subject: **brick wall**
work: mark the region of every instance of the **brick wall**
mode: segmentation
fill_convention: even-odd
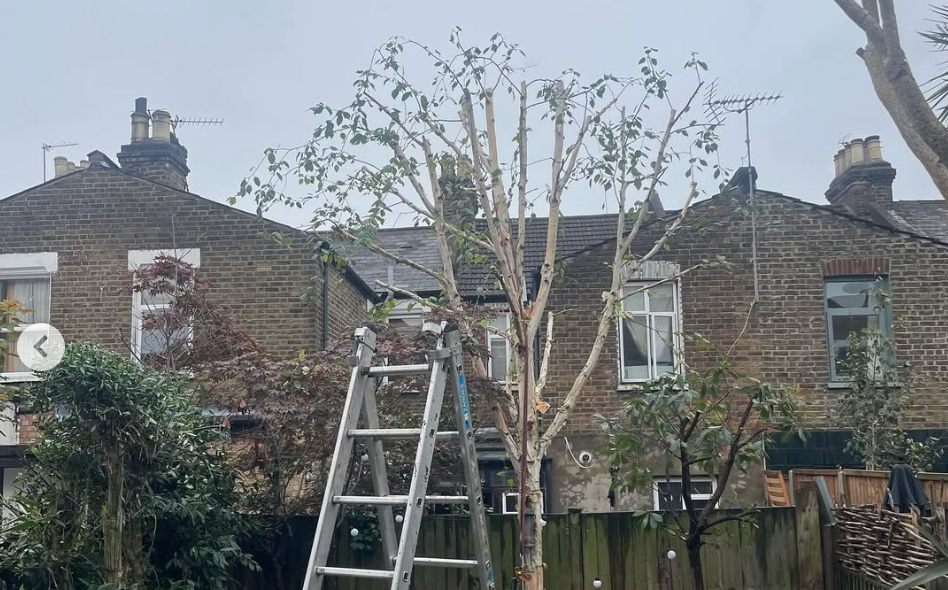
[[[122,291],[128,279],[128,250],[201,249],[200,274],[211,283],[210,296],[225,304],[246,331],[269,351],[281,355],[293,354],[300,348],[319,349],[322,343],[322,263],[307,244],[277,245],[266,234],[286,228],[202,198],[142,180],[118,171],[95,166],[0,202],[0,253],[58,252],[59,269],[52,279],[51,322],[68,341],[91,340],[113,350],[126,350],[131,330],[132,298]],[[332,268],[329,273],[329,338],[348,330],[365,315],[365,297],[349,278]],[[20,441],[31,439],[32,423],[20,421]]]
[[[321,345],[321,262],[305,244],[277,245],[265,234],[286,228],[208,200],[173,190],[118,172],[95,167],[0,202],[0,253],[59,252],[59,270],[52,279],[51,323],[69,340],[93,340],[109,348],[124,349],[130,332],[131,298],[122,291],[128,277],[128,250],[200,248],[201,257],[200,274],[212,284],[210,295],[225,304],[250,334],[271,352],[289,355],[300,347],[316,348]],[[365,299],[343,274],[330,272],[330,336],[365,312]],[[305,297],[309,288],[318,296]]]
[[[738,370],[753,373],[774,384],[800,388],[801,405],[808,428],[831,428],[839,390],[830,387],[823,285],[824,267],[857,269],[888,266],[898,363],[910,363],[915,390],[903,414],[906,427],[933,427],[948,424],[948,399],[943,388],[948,379],[948,280],[948,247],[852,220],[784,198],[763,195],[758,217],[760,304],[747,323],[747,330],[730,357]],[[732,205],[716,199],[715,204],[699,207],[693,215],[703,217],[714,231],[683,234],[660,259],[678,262],[682,269],[722,254],[731,262],[731,270],[716,268],[696,271],[681,280],[682,331],[700,333],[716,345],[728,348],[742,331],[754,295],[749,218],[736,211]],[[608,287],[609,245],[604,250],[585,253],[568,262],[562,284],[552,292],[550,308],[564,313],[557,317],[554,352],[546,395],[559,399],[567,391],[592,345],[602,292]],[[566,432],[596,432],[593,415],[618,410],[618,342],[613,329],[604,348],[600,364],[580,400]],[[716,355],[684,344],[685,362],[697,369],[706,368]],[[643,236],[639,243],[646,244],[652,236]]]

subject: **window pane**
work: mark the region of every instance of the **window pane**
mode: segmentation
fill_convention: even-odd
[[[851,308],[871,308],[874,303],[871,296],[871,292],[878,288],[875,281],[863,280],[855,281],[831,281],[826,283],[827,304],[830,309]]]
[[[667,283],[650,288],[647,292],[649,299],[649,311],[654,312],[667,312],[674,311],[674,290],[671,284]]]
[[[412,316],[390,317],[389,320],[389,324],[396,329],[420,329],[423,324],[423,319],[421,315],[414,315]]]
[[[491,378],[498,381],[505,381],[508,363],[506,345],[506,340],[500,337],[494,336],[489,338],[490,348],[490,356]]]
[[[146,309],[156,307],[162,307],[170,305],[173,301],[172,293],[152,293],[145,291],[141,291],[141,298],[142,306]]]
[[[508,327],[509,316],[505,314],[501,315],[493,318],[491,318],[489,322],[491,326],[499,330],[503,331],[507,331],[509,326]]]
[[[656,484],[658,492],[659,505],[658,510],[674,510],[681,509],[683,505],[682,496],[682,487],[681,482],[675,482],[657,481]]]
[[[697,510],[702,510],[706,507],[710,500],[704,499],[697,499],[693,497],[692,500],[693,507]]]
[[[48,278],[10,280],[0,281],[0,300],[16,301],[30,311],[17,312],[16,316],[21,326],[37,323],[48,323],[50,315],[50,294],[51,282]],[[16,353],[16,342],[19,334],[15,331],[0,335],[6,342],[7,351],[4,356],[0,372],[6,373],[13,372],[30,372],[29,368],[21,362]]]
[[[691,483],[692,490],[692,494],[705,495],[712,495],[712,481],[694,481],[694,479]]]
[[[862,334],[863,331],[868,329],[877,330],[879,326],[878,317],[874,315],[856,315],[852,316],[831,316],[831,324],[834,343],[844,345],[850,333]]]
[[[655,360],[657,375],[673,372],[675,363],[674,352],[674,345],[673,322],[672,317],[662,316],[653,316],[653,353]]]
[[[143,310],[141,348],[139,352],[141,360],[144,361],[155,355],[168,356],[172,353],[180,353],[183,347],[189,343],[189,327],[181,325],[170,318],[165,318],[164,314],[151,311]]]
[[[625,379],[649,379],[648,360],[648,335],[647,316],[633,316],[631,319],[622,319],[623,339],[623,370]]]
[[[30,311],[20,312],[18,316],[21,324],[49,323],[50,287],[51,282],[49,278],[10,280],[0,282],[0,300],[15,300]]]
[[[627,312],[645,312],[645,290],[634,294],[623,300],[623,309]],[[630,293],[635,291],[644,285],[632,283],[623,288],[625,293]]]

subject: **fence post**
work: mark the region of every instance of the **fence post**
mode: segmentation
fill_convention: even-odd
[[[824,590],[824,578],[822,550],[822,539],[818,493],[815,486],[811,485],[799,490],[795,506],[796,530],[798,553],[799,582],[801,590]]]

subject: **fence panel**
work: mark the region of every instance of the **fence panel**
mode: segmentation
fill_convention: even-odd
[[[598,578],[604,590],[689,590],[693,587],[684,543],[665,532],[643,526],[635,513],[548,515],[544,535],[545,582],[547,590],[594,590],[593,581]],[[797,545],[797,514],[793,507],[770,507],[751,517],[753,522],[729,522],[718,527],[708,537],[702,553],[707,590],[783,590],[800,587],[799,560]],[[430,557],[470,558],[472,554],[467,517],[442,515],[423,519],[418,554]],[[519,549],[516,518],[512,516],[490,516],[488,520],[493,563],[498,590],[512,590],[515,586],[515,572]],[[302,517],[292,521],[285,546],[291,548],[281,572],[286,588],[295,589],[301,585],[314,529],[315,518]],[[471,590],[477,586],[470,571],[419,567],[414,570],[412,589],[417,590]],[[367,551],[357,551],[351,542],[350,527],[343,524],[337,530],[332,563],[342,566],[384,568],[378,544]],[[242,587],[252,590],[275,590],[274,565],[258,549],[256,553],[265,571],[242,580]],[[329,586],[338,590],[383,590],[385,583],[342,579]],[[668,558],[669,549],[678,553],[674,560]]]

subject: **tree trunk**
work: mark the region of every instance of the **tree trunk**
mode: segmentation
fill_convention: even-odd
[[[106,441],[105,448],[107,479],[107,495],[103,525],[103,548],[105,579],[107,583],[117,590],[122,590],[124,586],[124,568],[123,557],[124,535],[124,497],[125,473],[120,444],[114,441]]]
[[[692,577],[694,590],[705,590],[702,565],[700,552],[701,540],[700,535],[696,537],[689,535],[686,545],[688,554],[690,570]]]
[[[533,514],[532,523],[532,538],[525,546],[525,552],[521,569],[524,575],[523,590],[544,590],[544,576],[543,557],[542,534],[543,528],[541,524],[542,516],[542,494],[540,486],[540,461],[528,466],[527,495],[526,508],[528,512]]]

